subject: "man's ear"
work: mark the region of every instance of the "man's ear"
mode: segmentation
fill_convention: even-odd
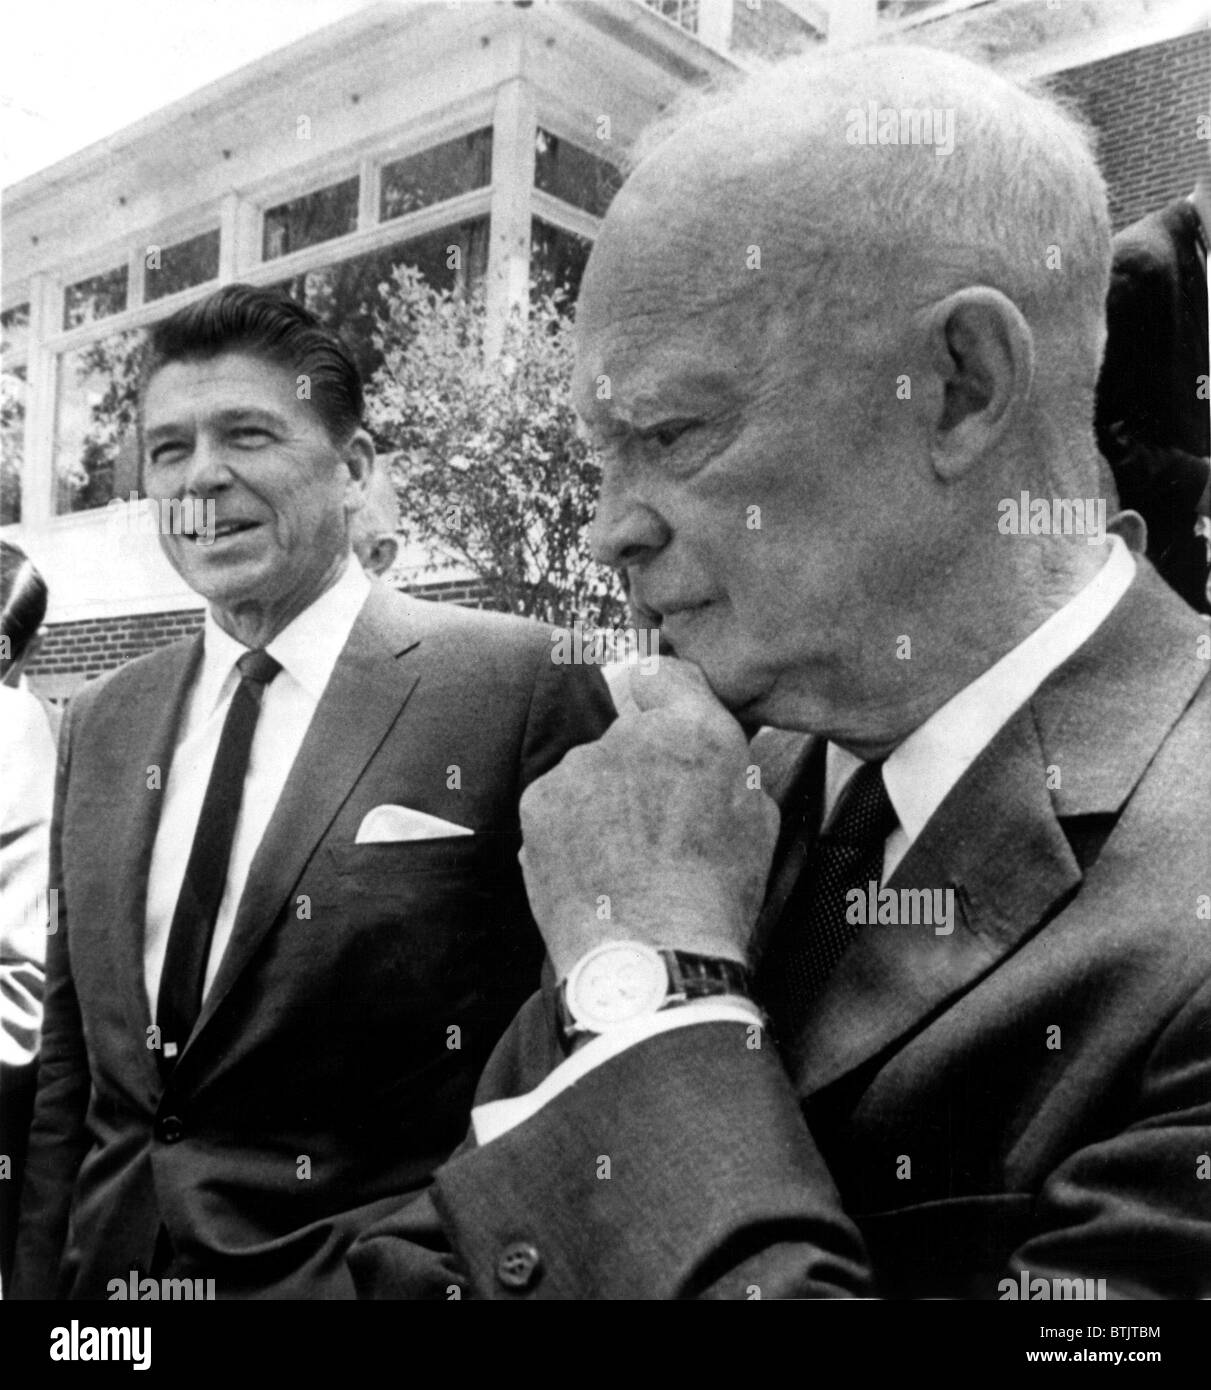
[[[348,469],[350,477],[346,492],[346,509],[349,515],[361,510],[366,503],[370,487],[375,477],[377,466],[376,454],[372,439],[366,431],[358,429],[341,451],[342,460]]]
[[[393,536],[379,536],[374,542],[369,566],[375,574],[384,575],[395,562],[398,555],[398,540]]]
[[[932,397],[930,453],[933,469],[943,480],[957,479],[1000,442],[1032,387],[1035,357],[1032,331],[1018,307],[1001,292],[983,285],[961,289],[932,306],[926,315],[925,328],[930,364],[943,388]]]

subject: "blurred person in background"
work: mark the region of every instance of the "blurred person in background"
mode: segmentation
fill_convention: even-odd
[[[1200,613],[1211,613],[1211,400],[1209,377],[1207,253],[1211,218],[1211,172],[1203,172],[1190,196],[1179,198],[1122,230],[1114,239],[1112,276],[1107,304],[1108,340],[1097,393],[1096,418],[1099,448],[1112,467],[1122,507],[1139,512],[1147,526],[1147,554],[1173,589]]]
[[[0,541],[0,1156],[8,1158],[10,1169],[0,1187],[0,1281],[7,1281],[14,1249],[16,1220],[36,1083],[37,1061],[42,1020],[46,934],[50,927],[48,889],[49,834],[55,771],[55,746],[45,707],[22,683],[22,673],[37,648],[47,603],[47,585],[23,551],[8,541]]]

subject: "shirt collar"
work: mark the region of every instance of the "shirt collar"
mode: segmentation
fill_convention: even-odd
[[[337,580],[266,645],[266,650],[317,703],[320,699],[358,615],[372,588],[360,565],[350,560]],[[204,622],[204,660],[196,691],[200,709],[209,715],[234,680],[234,664],[248,649],[219,626],[208,608]]]
[[[914,840],[960,778],[1016,710],[1026,703],[1040,686],[1091,637],[1129,588],[1135,573],[1135,561],[1121,536],[1110,534],[1110,556],[1091,581],[1025,639],[932,714],[889,755],[884,766],[884,784],[909,844]],[[831,742],[827,749],[826,806],[829,810],[861,760]]]

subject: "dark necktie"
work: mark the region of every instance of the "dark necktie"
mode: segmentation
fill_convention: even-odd
[[[213,932],[225,884],[252,742],[264,689],[281,669],[279,663],[262,650],[250,650],[236,662],[241,677],[225,719],[171,927],[160,984],[156,1020],[161,1031],[160,1065],[170,1070],[198,1018]]]
[[[818,836],[801,879],[791,896],[758,975],[758,997],[767,1009],[781,1046],[793,1045],[809,1007],[861,927],[846,920],[846,894],[859,887],[865,896],[868,882],[881,880],[885,841],[898,822],[883,782],[881,762],[864,763],[851,777],[826,828]]]

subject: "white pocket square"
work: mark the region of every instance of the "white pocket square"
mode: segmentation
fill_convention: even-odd
[[[356,844],[412,841],[474,835],[471,829],[408,807],[390,804],[375,807],[365,815],[359,827],[355,839]]]

